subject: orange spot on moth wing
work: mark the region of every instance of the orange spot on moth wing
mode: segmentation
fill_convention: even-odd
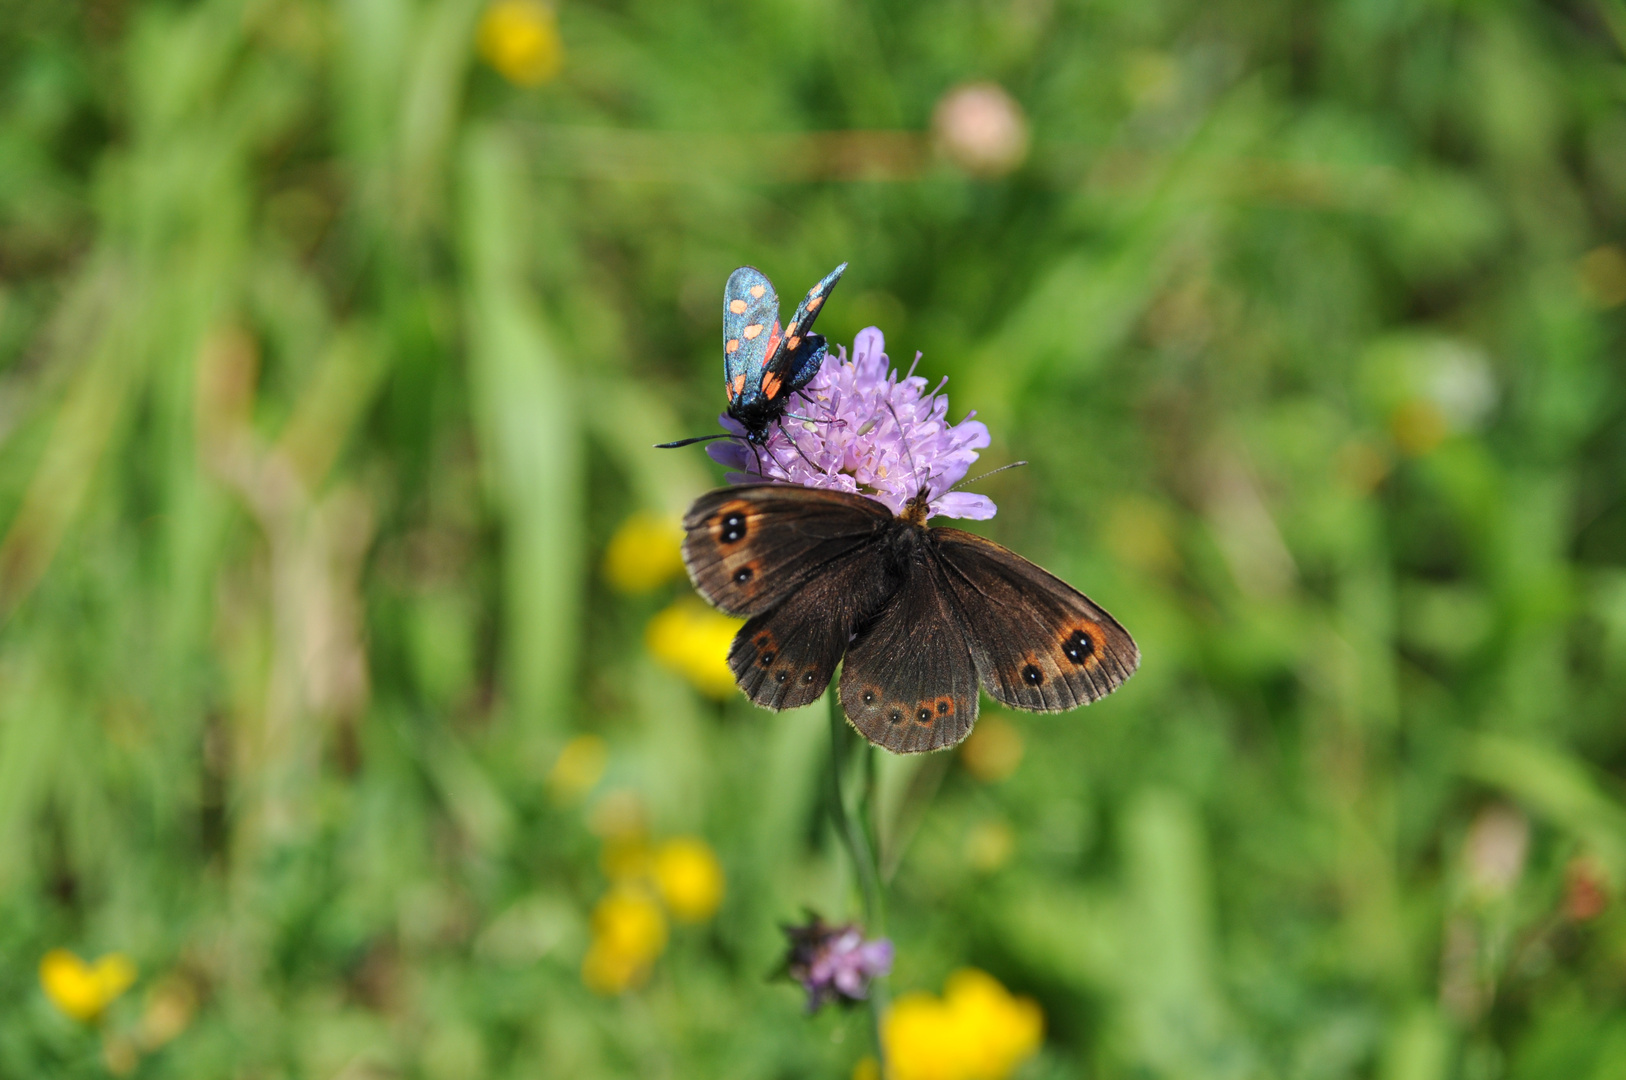
[[[751,287],[749,291],[753,298],[761,298],[765,292],[765,285],[757,284]]]
[[[726,353],[731,354],[737,351],[740,344],[739,339],[735,338],[727,341],[725,348]]]
[[[765,348],[765,355],[771,358],[775,355],[782,336],[782,331],[779,323],[776,321],[768,342]]]
[[[742,332],[745,339],[750,340],[754,340],[763,331],[764,327],[762,324],[752,324],[745,327]]]
[[[766,397],[770,400],[776,396],[781,386],[781,379],[778,374],[770,372],[763,377],[762,384],[763,391]]]
[[[799,346],[801,339],[796,336],[792,336],[787,339],[786,345],[789,350],[794,352]]]
[[[730,394],[730,398],[737,396],[743,391],[746,379],[745,373],[741,372],[735,376],[731,386]]]
[[[794,321],[786,328],[787,335],[794,337],[796,336],[799,324]]]
[[[813,296],[807,300],[806,307],[809,313],[815,312],[823,302],[823,296]]]
[[[725,380],[725,393],[729,400],[732,401],[735,395],[732,383]]]
[[[746,311],[747,305],[746,301],[742,299],[735,299],[729,303],[729,309],[734,315],[742,314]]]

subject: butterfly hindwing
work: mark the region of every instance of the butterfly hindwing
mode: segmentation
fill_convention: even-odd
[[[824,692],[850,640],[853,629],[884,604],[898,583],[876,550],[883,537],[879,534],[831,562],[771,610],[753,617],[737,635],[729,653],[730,666],[742,691],[758,706],[776,710],[810,705]]]
[[[731,274],[725,287],[723,326],[726,385],[728,398],[731,403],[743,395],[754,395],[760,388],[769,358],[776,352],[783,337],[779,324],[779,301],[771,282],[762,272],[751,266],[741,266]]]
[[[905,578],[877,615],[866,623],[849,646],[840,681],[840,701],[850,721],[869,740],[897,753],[922,752],[955,745],[970,732],[978,711],[977,671],[969,644],[940,581],[941,571],[933,565],[929,552],[923,557],[904,560]]]
[[[892,516],[885,506],[856,494],[778,484],[756,484],[716,490],[697,499],[684,519],[683,559],[696,588],[707,601],[731,615],[753,616],[768,612],[840,559],[873,542],[891,524]]]
[[[971,650],[983,688],[1004,705],[1031,711],[1062,711],[1093,702],[1118,688],[1139,667],[1139,650],[1130,636],[1110,615],[1077,590],[1017,554],[984,538],[952,528],[930,529],[942,588],[951,602]]]

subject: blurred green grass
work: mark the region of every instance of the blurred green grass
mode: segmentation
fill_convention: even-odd
[[[719,476],[698,453],[655,453],[649,443],[708,430],[720,406],[716,302],[729,269],[754,262],[792,296],[842,259],[853,263],[820,328],[841,342],[872,321],[994,431],[987,462],[1032,461],[986,485],[1002,509],[988,531],[1093,594],[1140,638],[1145,667],[1119,695],[1081,714],[1006,718],[1026,749],[1009,777],[987,780],[961,760],[881,763],[882,796],[906,810],[891,832],[894,988],[936,990],[954,967],[975,964],[1045,1007],[1048,1043],[1025,1077],[1612,1078],[1626,1046],[1626,723],[1626,254],[1626,8],[1619,4],[886,2],[732,4],[563,0],[563,70],[539,87],[512,86],[476,56],[477,0],[9,0],[0,21],[0,1076],[396,1077],[844,1076],[865,1049],[861,1015],[802,1017],[794,988],[770,983],[783,919],[855,913],[852,885],[822,818],[823,712],[774,716],[703,696],[648,656],[643,625],[686,586],[625,598],[596,573],[611,532],[634,511],[674,514]],[[594,821],[633,798],[656,836],[701,835],[720,853],[729,884],[720,916],[674,932],[646,987],[614,999],[588,993],[579,974],[592,904],[607,888]],[[1025,110],[1032,150],[1007,176],[967,176],[928,135],[941,96],[974,79],[1000,82]],[[142,977],[97,1026],[69,1020],[46,1001],[35,968],[49,948],[131,955]],[[608,770],[583,804],[551,797],[545,780],[569,738],[603,736]],[[179,999],[183,1029],[155,1039],[153,1012]]]

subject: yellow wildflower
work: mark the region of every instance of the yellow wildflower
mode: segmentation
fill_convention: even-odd
[[[726,661],[733,637],[743,623],[713,610],[693,598],[685,598],[674,603],[652,618],[646,629],[646,643],[651,652],[662,664],[684,676],[704,693],[722,699],[735,689],[734,677]]]
[[[480,55],[496,70],[511,82],[523,86],[536,86],[556,76],[562,64],[563,50],[554,9],[536,0],[499,0],[486,9],[477,30],[477,45]]]
[[[548,783],[556,803],[567,805],[579,802],[601,780],[607,764],[608,750],[605,741],[596,735],[584,734],[571,739],[560,753],[548,777]]]
[[[902,995],[887,1012],[882,1023],[882,1038],[886,1051],[889,1080],[1004,1080],[1024,1061],[1036,1053],[1042,1041],[1043,1017],[1037,1003],[1027,997],[1015,997],[990,975],[973,969],[962,969],[948,978],[942,999],[920,992]]]
[[[724,893],[724,876],[721,865],[712,849],[702,840],[690,837],[678,837],[663,843],[654,855],[653,873],[658,888],[668,908],[676,919],[687,922],[699,922],[711,917],[720,906]]]
[[[126,991],[135,981],[137,973],[133,964],[123,953],[111,953],[90,964],[66,949],[53,949],[43,957],[39,966],[39,978],[45,994],[60,1011],[76,1020],[89,1021],[96,1019],[110,1003]]]
[[[606,550],[603,566],[604,577],[610,586],[620,592],[630,594],[647,593],[684,573],[681,551],[683,531],[675,520],[648,512],[639,512],[628,517],[614,533]]]
[[[599,901],[592,915],[592,940],[583,962],[582,977],[590,989],[603,994],[619,993],[642,982],[648,975],[650,967],[666,946],[667,934],[665,919],[658,904],[644,890],[628,887],[617,887]]]

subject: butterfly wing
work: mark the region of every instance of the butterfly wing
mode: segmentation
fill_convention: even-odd
[[[977,670],[972,650],[949,597],[939,582],[943,573],[927,551],[924,558],[905,559],[905,579],[873,619],[868,620],[848,648],[840,683],[840,698],[845,713],[859,731],[871,741],[897,753],[925,752],[957,744],[970,732],[978,711]],[[914,526],[898,525],[916,532]]]
[[[764,379],[767,360],[777,351],[782,335],[779,323],[779,302],[771,282],[762,272],[751,266],[741,266],[731,274],[725,287],[723,327],[725,371],[728,398],[731,404],[743,395],[754,395]]]
[[[883,606],[898,584],[878,550],[882,539],[877,536],[827,564],[771,610],[753,617],[736,636],[727,659],[740,687],[756,705],[775,710],[809,705],[824,692],[857,626]]]
[[[844,262],[829,273],[810,290],[798,306],[790,323],[785,326],[782,346],[767,359],[767,372],[783,382],[786,393],[801,389],[816,375],[827,352],[825,338],[811,332],[815,320],[824,303],[849,264]]]
[[[824,691],[857,623],[884,602],[891,589],[886,562],[875,550],[894,520],[884,505],[855,494],[785,485],[764,484],[722,489],[698,498],[685,518],[684,560],[696,589],[711,603],[730,614],[753,616],[733,641],[728,661],[742,690],[759,706],[778,710],[808,704]]]
[[[1116,689],[1136,671],[1141,656],[1132,638],[1110,615],[1077,590],[1014,552],[982,537],[951,528],[933,528],[928,533],[935,548],[941,584],[970,647],[983,688],[1002,704],[1030,711],[1063,711],[1093,702]]]
[[[770,611],[837,561],[875,542],[894,519],[885,505],[855,494],[780,484],[758,484],[719,489],[697,498],[684,520],[683,558],[694,586],[708,602],[731,615],[754,616]]]

